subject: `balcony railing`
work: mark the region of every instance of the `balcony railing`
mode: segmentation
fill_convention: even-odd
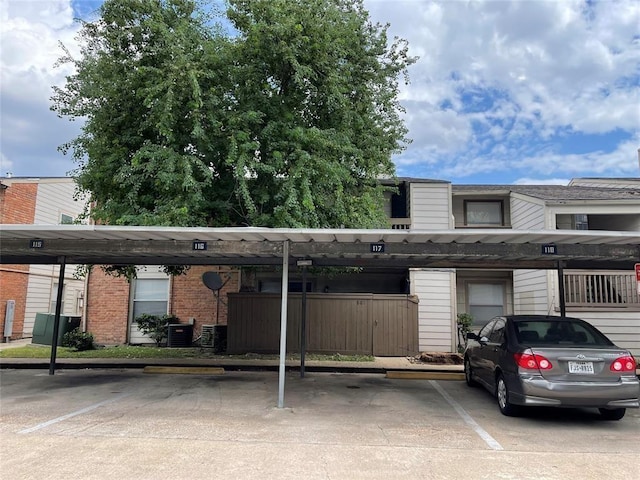
[[[391,218],[389,219],[391,226],[391,228],[394,229],[407,230],[411,228],[411,218]]]
[[[635,273],[607,272],[576,272],[564,273],[565,304],[569,307],[592,307],[596,306],[635,309],[640,309],[640,297],[638,293]]]

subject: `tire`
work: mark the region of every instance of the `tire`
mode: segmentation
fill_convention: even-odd
[[[504,378],[502,374],[498,374],[496,381],[496,396],[498,403],[499,408],[501,413],[506,416],[517,416],[520,410],[517,406],[510,403],[509,398],[510,394]]]
[[[599,410],[601,415],[603,419],[608,420],[619,420],[623,418],[626,412],[626,408],[608,409],[600,408]]]
[[[468,358],[465,358],[464,363],[464,372],[466,384],[470,387],[474,387],[478,386],[478,383],[473,379],[472,368],[471,366]]]

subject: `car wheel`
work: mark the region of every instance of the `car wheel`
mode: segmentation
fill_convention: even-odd
[[[623,418],[626,412],[626,408],[608,409],[601,408],[599,410],[602,417],[606,420],[619,420]]]
[[[519,410],[517,406],[510,403],[509,398],[509,391],[503,376],[502,374],[498,374],[496,382],[496,395],[498,402],[499,408],[501,413],[506,416],[516,416]]]
[[[464,364],[464,371],[466,384],[471,387],[475,387],[479,384],[473,379],[473,374],[469,359],[465,357]]]

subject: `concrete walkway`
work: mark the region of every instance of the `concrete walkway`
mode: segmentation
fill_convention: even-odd
[[[206,358],[151,358],[137,359],[115,358],[96,358],[92,359],[78,358],[56,358],[56,369],[70,368],[74,369],[87,368],[143,368],[147,366],[182,367],[221,367],[227,370],[263,370],[276,371],[279,366],[279,359],[254,359],[234,358],[230,359]],[[420,372],[435,373],[427,378],[463,379],[463,365],[446,365],[419,363],[414,363],[407,357],[374,357],[373,361],[362,362],[344,361],[327,361],[305,360],[305,370],[319,372],[353,372],[370,373],[409,372],[409,376],[414,375],[420,377]],[[44,369],[49,367],[49,360],[41,358],[1,358],[0,363],[0,368],[15,368]],[[6,343],[0,343],[0,350],[30,345],[32,339],[22,339]],[[299,370],[301,363],[297,360],[286,360],[286,366],[287,370]],[[402,374],[396,373],[400,378]]]

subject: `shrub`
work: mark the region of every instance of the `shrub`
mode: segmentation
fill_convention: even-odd
[[[158,347],[168,335],[168,325],[171,324],[180,323],[179,318],[173,315],[162,315],[142,314],[135,319],[139,330],[144,334],[147,335],[155,341]]]
[[[468,332],[470,332],[473,321],[473,316],[468,313],[461,313],[457,315],[457,321],[458,335],[459,345],[458,347],[459,351],[462,351],[466,345],[467,338],[466,337]]]
[[[75,329],[71,331],[64,334],[62,341],[62,346],[72,348],[78,351],[83,351],[96,349],[95,348],[93,335],[87,332],[81,332],[79,328],[75,328]]]

